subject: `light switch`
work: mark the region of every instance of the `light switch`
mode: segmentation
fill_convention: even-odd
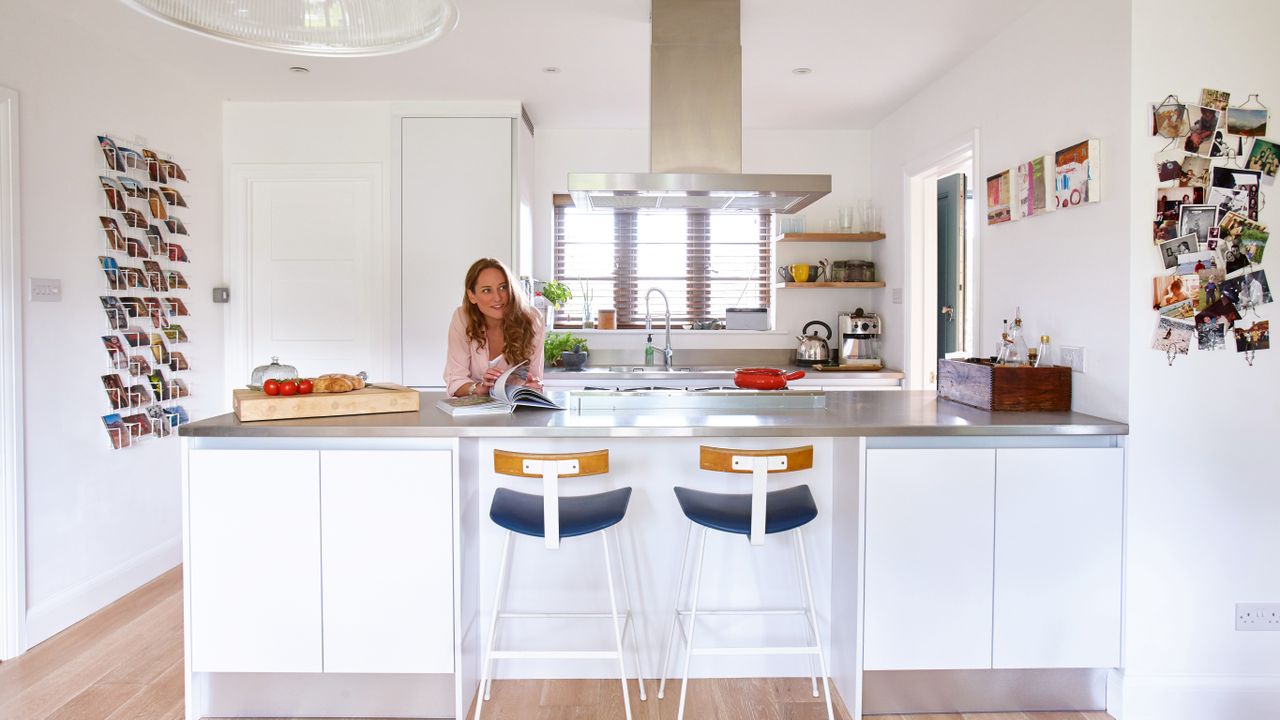
[[[215,287],[212,291],[212,299],[214,303],[229,303],[229,288],[223,287]]]
[[[61,279],[35,278],[29,278],[30,289],[29,298],[31,302],[60,302],[62,296]]]

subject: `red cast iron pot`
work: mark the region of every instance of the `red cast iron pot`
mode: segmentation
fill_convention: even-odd
[[[804,371],[796,371],[789,373],[782,370],[770,368],[740,368],[735,371],[734,381],[736,386],[740,388],[760,390],[776,390],[785,389],[788,381],[805,377]]]

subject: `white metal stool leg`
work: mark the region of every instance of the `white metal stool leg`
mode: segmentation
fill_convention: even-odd
[[[608,537],[608,529],[601,533],[605,562],[605,566],[609,592],[611,617],[615,637],[620,674],[621,689],[623,695],[625,715],[626,720],[632,720],[631,712],[625,667],[622,629],[619,624],[617,607],[611,563],[611,552]]]
[[[480,720],[483,703],[490,698],[491,686],[491,672],[492,654],[494,650],[496,638],[496,628],[503,598],[509,569],[509,561],[512,544],[512,532],[508,530],[505,535],[493,610],[490,624],[486,651],[482,663],[482,672],[474,720]]]
[[[804,578],[801,572],[801,564],[799,544],[794,541],[792,544],[796,575],[797,587],[801,595],[801,601],[807,605],[807,596],[805,592]],[[817,683],[817,659],[810,654],[809,661],[811,676],[811,695],[816,698],[820,696]],[[816,640],[813,635],[806,611],[805,620],[805,630],[806,644],[816,644]]]
[[[619,573],[621,577],[626,608],[633,645],[639,689],[639,696],[641,701],[647,701],[647,695],[645,687],[646,674],[644,670],[638,640],[638,619],[632,603],[626,569],[626,563],[621,542],[615,532],[615,544],[617,549],[619,566]],[[634,548],[634,542],[630,545]]]
[[[801,530],[797,528],[795,532],[795,536],[799,549],[806,593],[806,606],[814,637],[822,676],[823,688],[823,693],[827,710],[828,720],[834,720],[834,715],[829,683],[829,675],[822,647],[821,637],[818,625],[811,581],[803,537]]]
[[[694,524],[691,520],[689,523],[677,577],[676,592],[672,619],[662,662],[660,683],[657,697],[663,700],[671,653],[674,643],[677,626],[679,622],[679,616],[682,592],[684,585],[684,574],[690,543],[694,529]]]
[[[701,530],[691,598],[688,634],[686,646],[677,720],[683,720],[688,686],[690,663],[693,652],[693,644],[696,627],[696,617],[701,577],[703,566],[707,529],[704,525]]]

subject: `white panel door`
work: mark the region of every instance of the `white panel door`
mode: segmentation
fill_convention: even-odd
[[[448,324],[463,297],[465,272],[476,259],[494,257],[510,265],[513,258],[512,118],[406,118],[402,120],[401,181],[401,236],[403,385],[419,387],[442,387]]]
[[[448,673],[453,671],[452,464],[449,451],[322,451],[322,506],[324,671],[358,673]]]
[[[249,356],[254,365],[267,363],[273,355],[297,367],[303,376],[365,370],[375,380],[387,377],[390,346],[387,241],[382,222],[381,166],[358,163],[354,165],[297,165],[260,169],[246,181],[251,291]]]
[[[867,451],[864,665],[867,670],[989,668],[991,661],[991,608],[995,451],[991,449],[940,449],[918,450],[876,449]]]
[[[319,470],[317,451],[191,450],[189,458],[189,518],[192,670],[196,672],[318,672],[322,670]]]
[[[997,455],[993,665],[997,668],[1046,668],[1117,667],[1120,663],[1122,596],[1123,449],[1116,448],[1064,448],[1060,449],[999,449]]]

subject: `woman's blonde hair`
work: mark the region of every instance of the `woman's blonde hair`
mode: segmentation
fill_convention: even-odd
[[[491,258],[483,258],[474,262],[466,274],[462,306],[466,316],[466,333],[468,338],[483,347],[486,345],[485,316],[471,300],[468,291],[475,292],[479,274],[484,270],[492,268],[499,270],[503,275],[509,290],[509,298],[502,321],[504,347],[501,351],[509,366],[513,366],[530,358],[533,352],[541,352],[541,348],[532,348],[534,336],[532,309],[519,284],[511,282],[511,273],[501,261]]]

